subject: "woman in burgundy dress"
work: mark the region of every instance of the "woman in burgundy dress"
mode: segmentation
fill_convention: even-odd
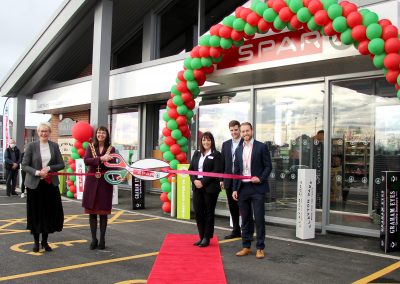
[[[86,177],[85,181],[82,205],[85,209],[85,213],[89,214],[89,221],[92,237],[92,241],[90,245],[90,249],[93,250],[97,248],[101,249],[105,249],[105,236],[108,219],[108,214],[111,214],[113,190],[113,186],[106,181],[102,173],[106,172],[108,169],[103,163],[114,159],[109,155],[115,152],[115,148],[111,145],[109,132],[107,128],[101,125],[95,132],[93,143],[88,145],[84,158],[84,162],[88,167],[88,173],[93,173],[96,175],[90,175]],[[98,242],[97,235],[97,215],[100,215],[100,242]]]

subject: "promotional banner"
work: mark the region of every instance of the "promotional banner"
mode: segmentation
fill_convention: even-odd
[[[7,104],[6,104],[4,108],[3,119],[3,143],[2,148],[3,146],[3,153],[1,154],[5,155],[4,154],[5,149],[7,149],[10,137],[10,129],[9,112],[9,108]]]
[[[77,200],[82,200],[83,196],[84,187],[85,179],[85,175],[76,175],[76,184]],[[77,159],[75,160],[76,164],[76,173],[85,173],[85,167],[84,160],[82,159]]]
[[[177,218],[179,219],[183,219],[190,220],[190,197],[191,185],[190,176],[187,174],[177,174]],[[177,168],[179,170],[188,170],[189,166],[189,164],[179,164]]]
[[[143,180],[137,178],[132,176],[132,208],[133,210],[140,209],[144,209],[145,207],[145,201],[144,188],[144,184]]]
[[[298,169],[297,196],[297,203],[296,226],[296,237],[303,239],[310,239],[315,237],[315,212],[316,190],[316,169]]]
[[[396,171],[384,171],[383,175],[385,178],[385,189],[381,191],[381,215],[380,238],[380,248],[386,252],[389,252],[399,250],[400,245],[399,220],[399,199],[400,177],[400,172]]]

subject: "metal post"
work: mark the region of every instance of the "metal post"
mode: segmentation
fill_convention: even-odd
[[[171,217],[176,217],[176,207],[177,209],[176,202],[176,197],[177,191],[176,180],[176,176],[174,176],[172,177],[171,186],[171,213],[170,211]]]

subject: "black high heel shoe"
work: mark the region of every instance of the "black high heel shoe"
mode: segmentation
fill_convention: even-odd
[[[203,238],[199,245],[197,246],[201,247],[205,247],[209,246],[210,242],[211,241],[207,238]]]
[[[100,250],[104,250],[105,248],[105,241],[100,241],[98,247]]]
[[[90,245],[90,250],[93,250],[97,248],[98,246],[98,241],[96,238],[94,241],[93,239]]]
[[[202,240],[203,239],[200,239],[196,242],[192,244],[195,246],[199,246]]]
[[[44,250],[48,252],[52,251],[52,249],[47,242],[41,242],[41,245]]]
[[[39,252],[39,243],[34,243],[34,245],[32,249],[32,251],[36,253]]]

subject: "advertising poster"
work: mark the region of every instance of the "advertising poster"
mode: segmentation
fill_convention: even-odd
[[[83,198],[84,185],[85,181],[85,176],[83,175],[77,175],[76,178],[76,184],[77,200],[82,200]],[[85,167],[84,160],[82,159],[77,159],[75,160],[76,164],[76,173],[85,173]]]
[[[190,197],[191,185],[190,176],[186,174],[177,174],[177,218],[180,219],[190,220]],[[189,164],[179,164],[177,169],[180,170],[188,170],[189,166]]]
[[[144,209],[145,207],[145,201],[144,188],[144,184],[143,180],[141,180],[133,176],[132,177],[132,209],[135,210],[140,209]]]
[[[297,203],[296,226],[296,237],[303,239],[310,239],[315,237],[315,219],[316,185],[316,169],[299,169],[298,172],[297,195]]]

